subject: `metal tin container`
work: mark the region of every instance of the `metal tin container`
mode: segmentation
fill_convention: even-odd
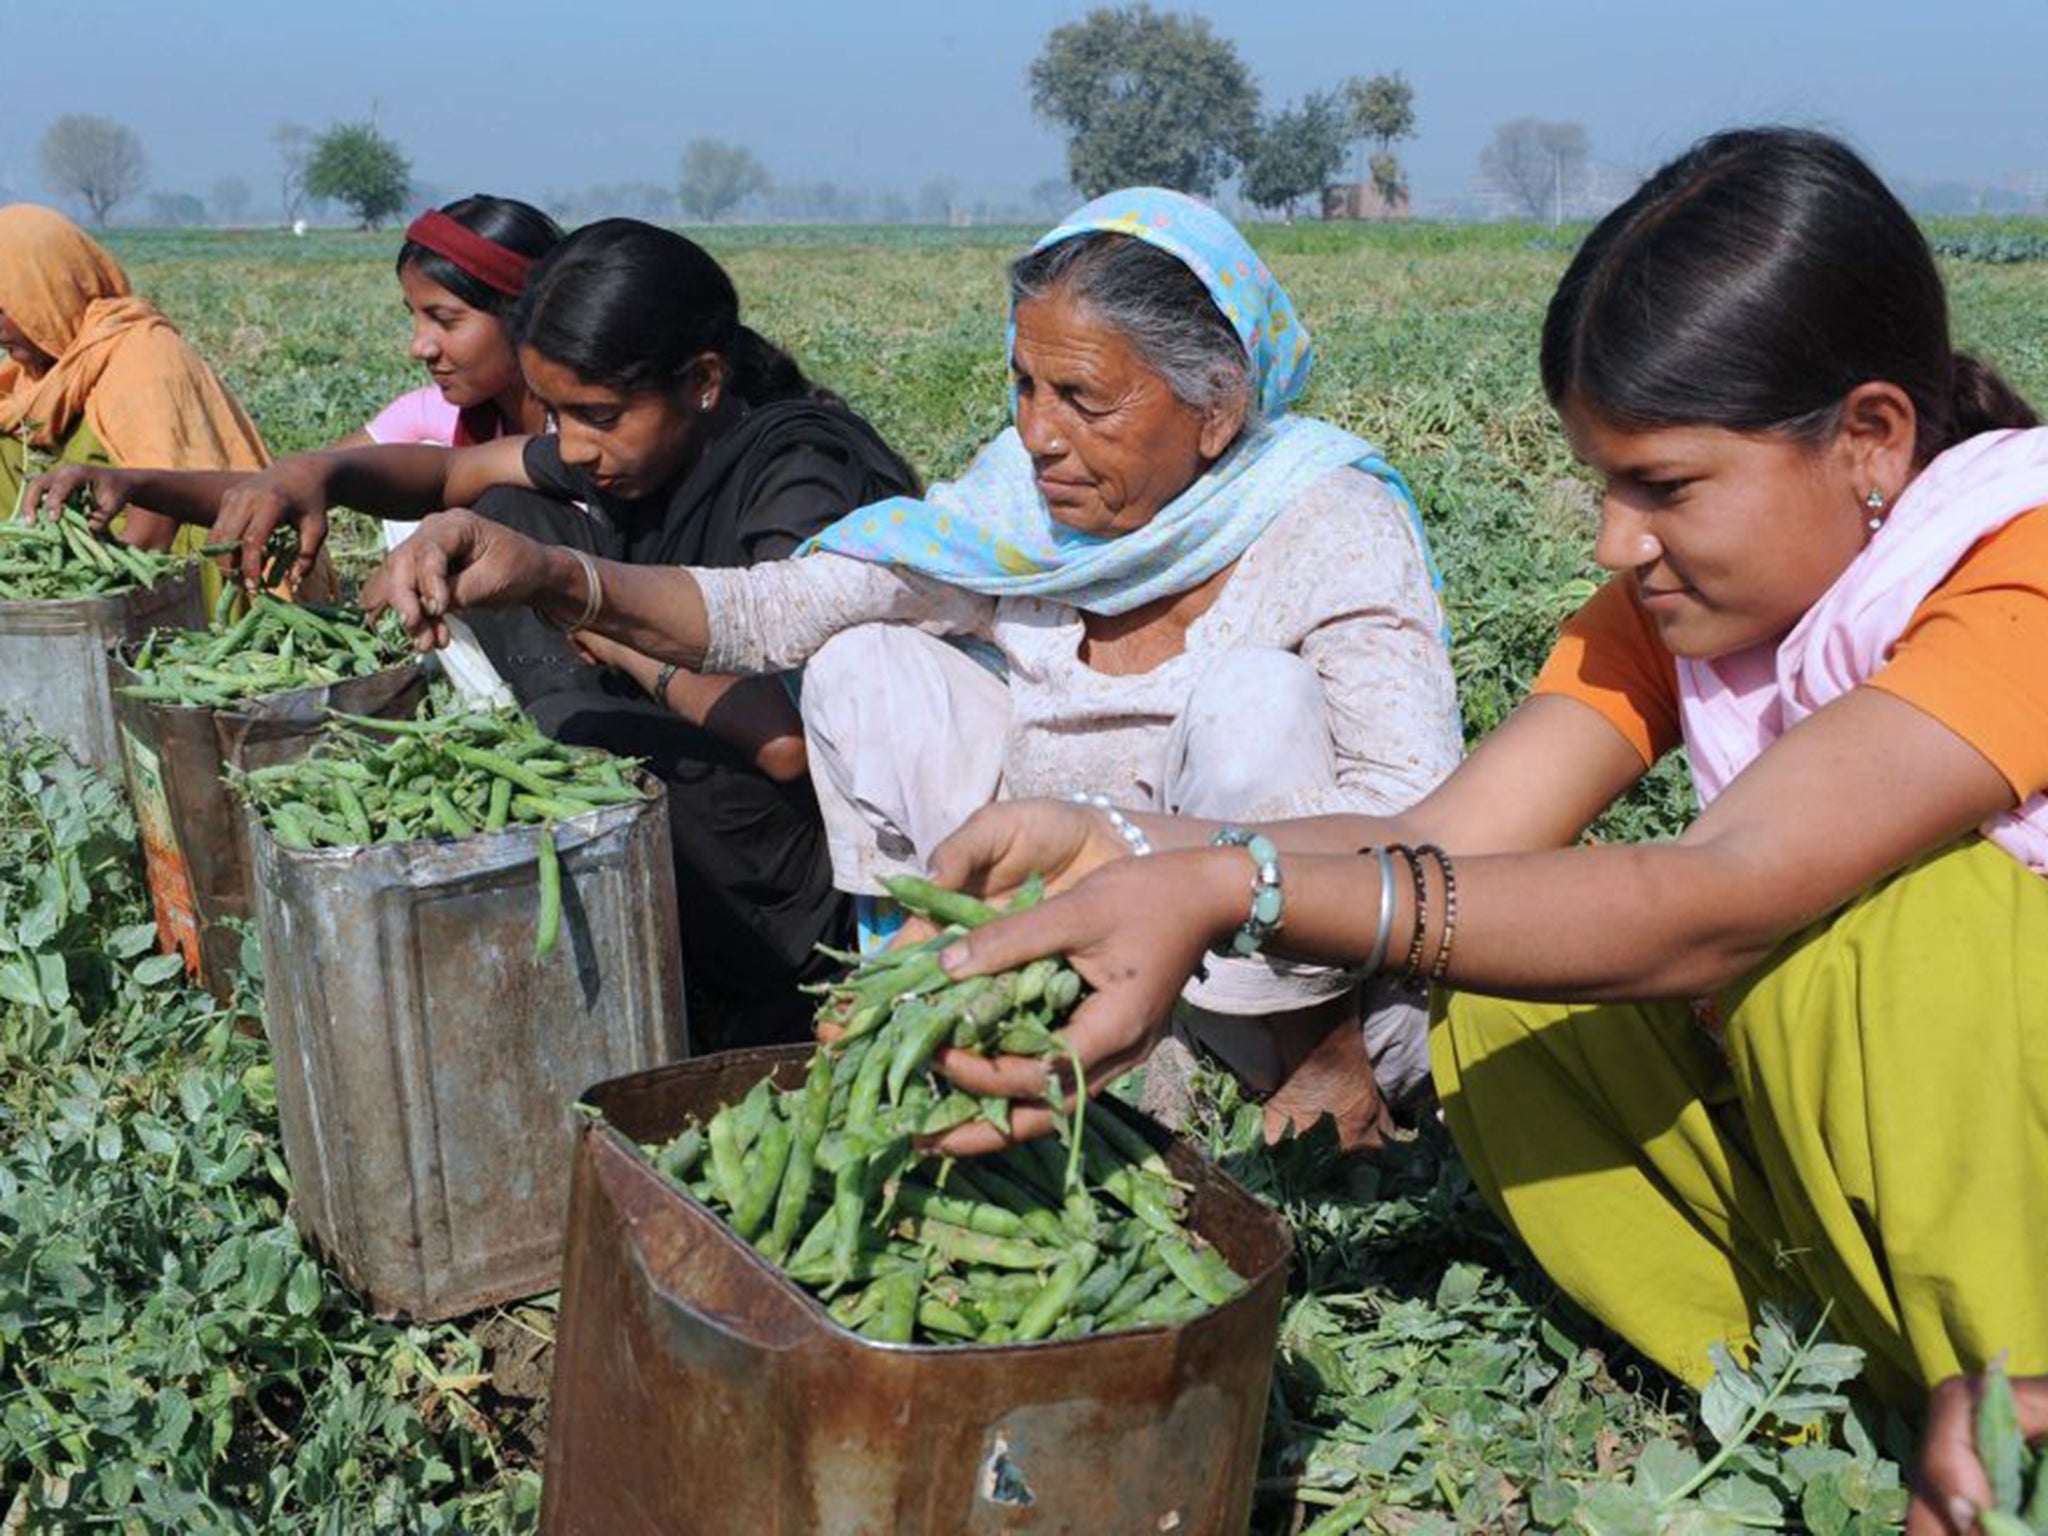
[[[112,695],[131,797],[134,802],[161,948],[182,953],[190,976],[224,1000],[231,994],[242,938],[228,923],[249,918],[253,910],[252,866],[246,819],[223,778],[227,768],[253,769],[299,758],[317,742],[331,709],[377,717],[410,717],[426,695],[427,673],[416,661],[337,684],[263,696],[228,708],[182,707],[133,699],[121,691],[136,680],[130,665],[139,641],[119,646],[110,662]]]
[[[249,813],[269,1037],[275,1057],[279,1116],[297,1223],[376,1312],[433,1321],[552,1288],[558,1278],[577,1096],[593,1083],[686,1055],[677,910],[664,796],[557,823],[564,909],[560,942],[543,962],[532,957],[539,908],[537,830],[526,826],[459,839],[353,849],[286,849]]]
[[[1192,1223],[1251,1284],[1232,1301],[1181,1325],[1030,1345],[930,1347],[874,1344],[840,1327],[814,1298],[782,1276],[706,1208],[657,1172],[635,1143],[659,1140],[740,1097],[768,1071],[786,1088],[801,1085],[806,1047],[731,1052],[602,1084],[584,1097],[597,1116],[582,1131],[571,1202],[541,1522],[549,1536],[742,1536],[973,1536],[1001,1532],[1238,1534],[1249,1518],[1291,1240],[1277,1216],[1194,1152],[1149,1123],[1146,1130],[1193,1192]]]
[[[152,588],[89,598],[0,601],[0,716],[8,717],[8,729],[27,729],[60,741],[81,764],[114,778],[121,773],[121,756],[109,679],[109,655],[112,648],[161,627],[202,627],[206,621],[197,568],[189,565]]]

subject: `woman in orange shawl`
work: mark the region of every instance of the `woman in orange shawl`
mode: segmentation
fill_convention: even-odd
[[[0,206],[0,418],[0,515],[17,505],[26,470],[67,462],[201,469],[257,469],[269,460],[254,424],[203,360],[156,307],[133,294],[125,273],[104,248],[60,213],[36,205]],[[153,513],[130,509],[122,533],[130,544],[167,549],[178,538],[203,543],[205,529],[185,529]]]

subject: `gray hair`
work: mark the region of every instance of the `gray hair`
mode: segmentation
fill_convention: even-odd
[[[1143,240],[1111,231],[1090,231],[1031,252],[1011,263],[1009,275],[1012,308],[1059,291],[1124,336],[1141,360],[1164,379],[1177,399],[1200,412],[1242,400],[1249,414],[1253,395],[1250,363],[1243,343],[1199,277],[1175,256]]]

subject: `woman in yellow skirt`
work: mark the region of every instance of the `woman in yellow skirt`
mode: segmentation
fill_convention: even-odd
[[[1065,894],[957,945],[948,968],[977,975],[1064,950],[1097,988],[1069,1032],[1094,1084],[1143,1058],[1204,953],[1233,947],[1434,978],[1433,1062],[1446,1119],[1480,1187],[1566,1292],[1650,1357],[1697,1385],[1715,1341],[1746,1336],[1764,1299],[1825,1303],[1833,1332],[1867,1350],[1872,1390],[1931,1417],[1913,1530],[1966,1532],[1988,1491],[1969,1445],[1973,1375],[2004,1351],[2014,1373],[2048,1373],[2048,629],[2048,430],[1991,370],[1951,349],[1941,282],[1920,232],[1874,174],[1842,145],[1813,134],[1762,130],[1716,136],[1661,171],[1589,236],[1552,300],[1542,341],[1543,380],[1576,452],[1604,487],[1596,556],[1614,577],[1569,623],[1527,702],[1432,796],[1396,819],[1326,818],[1243,831],[1038,802],[990,808],[937,852],[933,872],[946,883],[995,893],[1042,869]],[[1674,843],[1584,847],[1583,830],[1667,751],[1686,752],[1703,811]],[[950,1069],[968,1089],[1037,1096],[1043,1067],[955,1056]],[[2024,1424],[2048,1432],[2047,1378],[2019,1383]],[[993,1131],[956,1132],[953,1150],[980,1151]],[[1045,1112],[1018,1105],[1018,1132],[1040,1129]],[[1129,821],[1156,852],[1132,857]]]

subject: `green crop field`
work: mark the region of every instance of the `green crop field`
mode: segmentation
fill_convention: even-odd
[[[535,1528],[552,1308],[547,1298],[448,1326],[379,1323],[305,1251],[289,1222],[267,1050],[235,1021],[257,1011],[258,976],[234,1010],[184,988],[175,963],[154,957],[129,814],[115,793],[31,746],[0,752],[0,1531],[521,1532]],[[1374,1165],[1344,1163],[1318,1136],[1264,1150],[1257,1109],[1207,1081],[1198,1133],[1236,1176],[1287,1212],[1300,1244],[1268,1418],[1256,1527],[1261,1533],[1486,1530],[1868,1532],[1895,1527],[1904,1426],[1853,1407],[1852,1360],[1790,1319],[1699,1397],[1638,1362],[1560,1300],[1479,1200],[1442,1134],[1430,1127]],[[1378,440],[1418,490],[1445,577],[1469,733],[1482,734],[1520,697],[1560,618],[1591,590],[1592,505],[1535,382],[1535,336],[1570,239],[1517,227],[1359,229],[1305,225],[1260,235],[1319,344],[1310,409]],[[1004,421],[1002,266],[1027,231],[779,230],[714,234],[755,324],[858,406],[931,478],[952,474]],[[132,276],[215,362],[278,452],[310,447],[358,427],[390,395],[416,384],[386,236],[175,234],[116,237]],[[1960,337],[2037,400],[2048,400],[2048,236],[2032,225],[1940,229]],[[1611,834],[1665,835],[1682,821],[1686,786],[1665,773],[1608,818]],[[367,529],[343,536],[349,573],[367,570]]]

